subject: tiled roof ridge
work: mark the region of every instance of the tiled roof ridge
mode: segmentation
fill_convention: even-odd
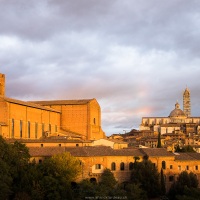
[[[20,100],[7,97],[3,96],[0,97],[0,98],[4,100],[5,101],[13,103],[27,106],[35,108],[39,108],[39,109],[51,111],[55,112],[60,113],[60,111],[50,108],[45,107],[41,105],[35,104],[33,102],[25,101]]]
[[[73,105],[80,104],[86,104],[92,101],[93,100],[95,100],[95,98],[90,98],[92,99],[77,99],[61,100],[48,100],[34,101],[30,101],[30,102],[42,105],[59,105],[64,104],[68,105],[68,104],[72,105],[75,104]]]
[[[193,159],[198,160],[195,156],[192,155],[198,155],[198,153],[196,152],[186,152],[188,156],[192,157]]]

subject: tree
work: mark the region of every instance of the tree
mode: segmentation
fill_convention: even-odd
[[[105,169],[102,174],[101,176],[100,185],[111,188],[114,188],[116,186],[117,182],[113,174],[110,169]]]
[[[161,194],[164,195],[166,194],[165,179],[164,178],[163,170],[161,167],[160,179],[161,177],[161,184],[160,182],[161,190]]]
[[[198,187],[198,180],[195,174],[191,172],[190,171],[189,175],[187,171],[184,171],[179,174],[179,175],[176,182],[172,185],[169,191],[168,195],[170,199],[187,199],[194,200],[199,198],[200,194],[200,190]]]
[[[194,153],[195,151],[191,145],[186,145],[181,148],[178,144],[175,148],[175,152],[190,152]]]
[[[39,186],[39,191],[44,194],[44,199],[73,199],[72,197],[71,182],[79,175],[81,168],[80,161],[66,152],[67,153],[58,154],[53,156],[53,157],[45,159],[44,162],[38,165],[39,174],[36,180],[36,181],[40,187]]]
[[[131,178],[131,183],[138,184],[140,185],[143,190],[147,192],[148,197],[151,198],[157,197],[160,193],[160,185],[159,174],[157,169],[152,162],[148,160],[148,156],[145,156],[142,162],[136,162],[134,163],[134,167],[132,171]]]
[[[161,135],[159,131],[158,135],[158,139],[157,148],[161,148]]]
[[[149,199],[147,197],[146,191],[145,191],[141,188],[139,184],[129,183],[127,184],[126,184],[124,188],[126,192],[126,194],[128,198],[128,199],[141,200],[145,200]]]

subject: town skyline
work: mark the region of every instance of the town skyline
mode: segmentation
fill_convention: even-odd
[[[6,96],[26,101],[32,100],[77,99],[87,99],[96,98],[100,105],[102,113],[102,129],[109,135],[115,133],[124,133],[123,130],[129,130],[139,127],[142,117],[149,116],[168,116],[177,100],[182,108],[182,93],[187,86],[191,93],[191,116],[200,116],[199,101],[200,97],[199,80],[200,69],[199,48],[199,25],[200,2],[196,1],[178,0],[163,2],[156,0],[144,1],[128,0],[123,2],[116,0],[104,1],[93,1],[89,0],[72,2],[73,1],[50,1],[42,0],[38,2],[32,0],[28,2],[24,0],[14,2],[2,0],[0,4],[1,17],[0,38],[0,73],[6,74]]]

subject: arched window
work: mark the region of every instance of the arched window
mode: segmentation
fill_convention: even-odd
[[[129,170],[133,170],[134,163],[132,162],[130,162],[129,165]]]
[[[162,161],[162,169],[166,169],[166,162],[164,161]]]
[[[120,165],[120,170],[123,171],[125,167],[124,166],[124,162],[121,162]]]
[[[111,165],[111,170],[114,171],[116,170],[116,166],[115,162],[112,162]]]
[[[96,178],[90,178],[90,182],[95,184],[97,182]]]

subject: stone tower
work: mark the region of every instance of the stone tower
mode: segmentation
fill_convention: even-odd
[[[5,75],[0,73],[0,96],[5,96]]]
[[[191,109],[190,96],[190,92],[188,88],[187,87],[183,93],[183,110],[186,116],[189,117],[191,116]]]

